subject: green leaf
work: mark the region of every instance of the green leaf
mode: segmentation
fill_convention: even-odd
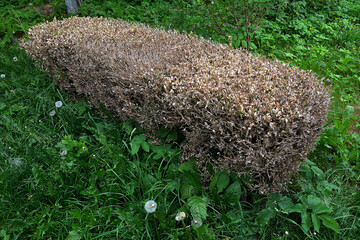
[[[131,154],[134,155],[138,152],[140,147],[145,141],[146,140],[146,136],[142,135],[138,135],[136,136],[132,139],[130,143],[131,149]]]
[[[79,240],[81,239],[81,235],[76,231],[70,231],[68,235],[65,240]]]
[[[247,46],[247,42],[244,40],[242,40],[242,44],[243,48],[245,48],[246,50]]]
[[[323,177],[324,179],[324,174],[322,170],[319,168],[315,166],[312,166],[311,168],[315,175],[322,179]]]
[[[305,161],[308,165],[312,166],[316,166],[317,165],[313,162],[307,159]]]
[[[150,151],[150,147],[148,143],[147,142],[143,142],[141,145],[142,149],[147,152],[149,152]]]
[[[106,173],[104,169],[102,168],[98,168],[100,169],[96,170],[95,174],[98,178],[96,179],[101,179],[99,180],[103,179],[103,177],[105,174]]]
[[[154,160],[157,160],[161,158],[166,156],[168,147],[163,145],[158,146],[153,144],[152,144],[150,148],[151,148],[151,149],[154,153],[155,155],[153,157]]]
[[[226,190],[224,194],[224,198],[230,203],[236,204],[237,203],[240,201],[241,193],[241,187],[240,183],[236,181],[237,182],[232,183]]]
[[[147,136],[142,135],[138,135],[134,137],[131,142],[134,144],[138,144],[139,145],[143,143],[144,141],[145,143],[146,137]]]
[[[360,160],[360,151],[356,148],[354,149],[350,152],[349,157],[350,162],[355,163],[356,163],[359,158]]]
[[[178,133],[175,131],[170,131],[168,135],[166,140],[167,142],[168,143],[174,141],[176,141],[178,137]]]
[[[311,226],[311,222],[310,218],[309,213],[306,212],[301,214],[301,218],[302,220],[301,225],[306,233],[307,232],[308,232]]]
[[[343,113],[342,119],[342,123],[344,124],[348,121],[349,121],[354,111],[354,107],[353,107],[349,105],[350,106],[347,106]]]
[[[162,128],[156,133],[156,137],[162,139],[166,137],[168,133],[168,130],[164,128]]]
[[[179,167],[179,171],[183,173],[185,178],[187,182],[188,183],[194,187],[196,192],[200,192],[202,188],[200,180],[200,176],[198,172],[197,167],[193,161],[194,160],[189,160],[189,161],[184,163]]]
[[[310,209],[312,209],[315,214],[317,214],[330,213],[332,210],[326,206],[324,202],[322,202],[320,198],[316,196],[312,195],[308,195],[307,202]]]
[[[193,196],[188,199],[188,204],[190,208],[190,211],[193,217],[194,218],[198,218],[204,221],[206,219],[207,215],[207,200],[198,196]]]
[[[289,208],[288,207],[288,212],[290,213],[294,212],[301,213],[305,213],[307,209],[306,206],[300,203],[299,203],[297,204],[296,204],[293,206]]]
[[[316,214],[312,213],[311,216],[313,225],[316,232],[319,232],[320,224],[320,220]]]
[[[272,208],[269,207],[262,210],[257,214],[258,216],[256,218],[256,222],[262,226],[267,225],[271,218],[275,217],[276,213],[276,211]]]
[[[131,133],[134,129],[130,120],[123,122],[123,129],[124,129],[126,133],[130,135]]]
[[[241,41],[239,38],[238,40],[234,42],[233,46],[234,48],[238,48],[240,46],[241,42]]]
[[[131,145],[131,155],[134,155],[139,151],[140,145],[131,144],[130,147]]]
[[[219,176],[217,183],[217,190],[218,188],[217,192],[220,193],[227,187],[230,181],[230,178],[227,172],[223,171],[222,171]]]
[[[86,111],[87,107],[87,103],[85,102],[80,102],[82,103],[74,104],[75,109],[76,107],[78,111],[80,116],[84,114]]]
[[[6,231],[5,230],[1,230],[0,233],[0,237],[4,238],[2,239],[5,240],[10,240],[10,235],[7,235]]]
[[[352,124],[351,117],[354,111],[354,108],[351,106],[347,106],[343,113],[342,120],[342,126],[339,127],[339,131],[344,134],[348,131],[349,128]]]
[[[331,209],[327,207],[324,203],[320,203],[320,204],[313,208],[313,212],[317,214],[331,213],[332,211]]]
[[[184,199],[188,198],[197,194],[198,192],[198,190],[192,185],[188,182],[185,182],[181,187],[180,191],[181,195],[181,198]]]
[[[292,207],[294,206],[294,205],[291,199],[287,197],[281,197],[283,198],[279,199],[278,204],[281,209],[286,211]]]
[[[83,217],[83,216],[80,210],[76,209],[71,209],[70,211],[69,209],[69,214],[72,216],[77,217],[75,218],[82,219]]]
[[[147,189],[151,189],[149,188],[153,187],[154,183],[156,182],[156,178],[149,174],[146,174],[143,178],[142,180],[145,188]]]
[[[219,177],[219,173],[221,172],[218,172],[213,178],[210,183],[209,185],[209,189],[212,194],[217,193],[217,184]]]
[[[329,228],[333,230],[338,233],[340,233],[340,230],[338,225],[335,219],[330,216],[326,214],[325,214],[318,215],[318,218],[321,219],[321,220],[323,224],[324,225]]]
[[[307,201],[309,208],[313,209],[320,204],[321,204],[321,199],[319,197],[312,195],[308,195]]]

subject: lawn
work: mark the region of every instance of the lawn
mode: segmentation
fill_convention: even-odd
[[[154,140],[134,121],[115,118],[102,106],[98,109],[91,108],[86,100],[63,91],[55,85],[55,79],[43,72],[38,64],[19,48],[18,39],[25,37],[29,28],[44,21],[68,17],[65,2],[60,0],[46,1],[4,0],[0,4],[0,238],[7,239],[255,239],[358,239],[360,235],[360,121],[360,2],[356,0],[290,1],[276,1],[276,5],[265,1],[234,1],[111,0],[83,0],[78,16],[101,16],[148,24],[153,27],[192,32],[207,39],[229,44],[228,36],[232,36],[231,45],[235,48],[243,47],[254,53],[314,72],[328,86],[332,99],[327,122],[315,148],[310,152],[286,191],[264,195],[249,190],[247,178],[239,178],[234,174],[219,170],[207,187],[202,186],[195,159],[180,164],[182,136],[171,129],[159,129]],[[237,3],[240,7],[237,16],[233,10]],[[247,8],[248,19],[243,17]]]

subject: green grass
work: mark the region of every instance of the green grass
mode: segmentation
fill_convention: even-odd
[[[261,30],[253,39],[254,47],[251,51],[313,71],[320,77],[328,78],[333,92],[332,107],[325,130],[316,147],[293,180],[287,192],[280,194],[259,195],[248,191],[246,180],[220,172],[213,180],[208,190],[202,189],[197,171],[191,161],[180,166],[179,140],[176,133],[162,129],[157,135],[161,141],[155,144],[135,122],[114,119],[106,109],[93,109],[81,98],[73,98],[56,87],[52,78],[44,73],[18,46],[9,44],[13,33],[8,29],[1,29],[0,64],[0,101],[0,239],[189,239],[188,234],[195,239],[357,239],[360,234],[360,186],[359,181],[360,161],[358,123],[360,82],[359,69],[360,17],[357,10],[360,6],[356,1],[339,1],[339,6],[313,10],[302,7],[285,8],[281,14],[269,13]],[[206,17],[197,15],[186,14],[178,9],[194,8],[191,2],[184,6],[181,1],[107,1],[102,5],[95,1],[85,1],[80,15],[119,17],[129,20],[195,32],[200,35],[223,41],[213,28],[193,29],[195,22],[200,26]],[[1,14],[19,34],[31,25],[43,21],[35,12],[32,16],[25,7],[27,1],[11,1],[12,5],[0,10]],[[56,7],[54,14],[59,18],[66,16],[63,1],[55,1]],[[147,213],[143,206],[149,199],[157,202],[156,213]],[[176,222],[175,215],[183,210],[187,216],[183,222]],[[200,219],[204,223],[199,228],[192,223],[193,219]],[[10,12],[17,12],[18,18],[9,16]],[[54,105],[60,100],[64,105],[58,108]],[[57,111],[54,116],[49,115],[51,111]],[[41,6],[42,0],[35,3]]]

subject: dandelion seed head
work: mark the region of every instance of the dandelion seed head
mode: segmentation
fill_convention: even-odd
[[[1,76],[0,74],[1,78],[5,78],[5,74],[1,74]]]
[[[63,103],[60,101],[56,101],[55,104],[56,107],[59,108],[63,106]]]
[[[196,228],[198,228],[204,223],[199,219],[193,219],[192,221],[192,225]]]
[[[285,231],[285,234],[288,235],[290,233],[287,231]]]
[[[23,161],[19,158],[15,158],[11,163],[11,165],[15,166],[13,167],[18,167],[22,165],[23,163]]]
[[[183,221],[186,217],[186,216],[185,212],[179,212],[176,216],[176,218],[175,216],[176,221]]]
[[[56,113],[56,112],[57,111],[53,110],[49,112],[49,114],[52,118]]]
[[[60,153],[61,156],[63,156],[67,155],[67,150],[62,150]]]
[[[155,201],[151,200],[150,200],[146,202],[144,207],[146,211],[146,212],[151,213],[155,212],[157,207],[157,203]]]

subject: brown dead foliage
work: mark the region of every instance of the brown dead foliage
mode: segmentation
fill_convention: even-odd
[[[186,161],[190,157],[196,157],[200,172],[204,180],[209,179],[210,175],[206,170],[209,163],[216,168],[234,171],[239,175],[251,175],[254,182],[251,188],[262,193],[285,190],[290,179],[313,146],[325,122],[329,106],[329,95],[319,79],[310,72],[253,55],[246,51],[208,41],[191,34],[181,34],[176,31],[167,31],[114,19],[73,17],[59,21],[56,20],[32,27],[29,31],[29,40],[23,40],[21,45],[31,57],[42,63],[43,69],[58,78],[57,83],[61,88],[87,97],[91,104],[96,107],[101,102],[117,116],[124,120],[133,119],[154,133],[161,127],[178,130],[184,134],[187,140],[183,147],[182,161]]]

